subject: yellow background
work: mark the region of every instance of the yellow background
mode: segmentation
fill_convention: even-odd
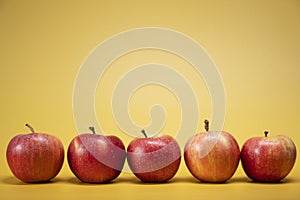
[[[62,140],[66,148],[72,138],[77,135],[72,112],[72,92],[77,73],[83,61],[96,46],[111,36],[130,29],[145,27],[156,27],[169,28],[190,36],[205,48],[216,64],[223,79],[226,95],[226,117],[223,129],[233,134],[241,146],[247,138],[262,135],[265,129],[270,130],[270,135],[285,134],[292,138],[298,147],[300,143],[299,125],[300,101],[300,0],[286,0],[220,1],[214,0],[200,1],[111,1],[34,1],[0,0],[0,81],[1,101],[0,108],[1,132],[0,149],[0,199],[100,199],[157,199],[222,199],[226,198],[241,199],[298,199],[300,195],[300,167],[298,161],[289,176],[280,184],[262,184],[252,183],[244,174],[240,165],[232,180],[226,184],[206,184],[197,182],[188,172],[183,161],[176,177],[166,184],[141,184],[131,173],[124,173],[111,184],[99,185],[82,184],[71,174],[66,161],[61,172],[51,183],[30,185],[22,183],[12,176],[6,162],[5,153],[8,142],[16,134],[29,132],[23,125],[28,122],[38,131],[56,135]],[[146,50],[126,55],[113,63],[99,84],[97,91],[96,109],[98,118],[106,133],[119,135],[127,145],[130,138],[122,133],[114,123],[109,105],[109,95],[104,97],[99,94],[111,92],[113,82],[118,80],[120,73],[137,65],[151,61],[172,66],[188,77],[201,103],[201,120],[211,117],[209,94],[201,77],[197,77],[191,67],[180,58],[164,52]],[[162,132],[172,134],[178,129],[180,110],[174,96],[162,87],[148,86],[138,91],[132,98],[129,109],[135,122],[143,126],[150,122],[147,113],[150,104],[159,103],[164,105],[168,113],[168,120]],[[202,124],[199,124],[199,131],[203,131]]]

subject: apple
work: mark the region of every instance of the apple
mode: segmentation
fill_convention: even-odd
[[[245,172],[248,177],[255,181],[262,182],[277,182],[281,180],[287,176],[293,168],[296,158],[296,147],[292,140],[288,137],[283,135],[279,135],[275,137],[267,137],[269,131],[264,131],[265,137],[254,137],[247,140],[243,146],[241,152],[241,158],[242,166]]]
[[[238,143],[232,135],[224,131],[209,131],[209,120],[204,120],[206,132],[198,133],[190,138],[185,144],[184,153],[184,157],[186,165],[188,169],[194,177],[204,182],[218,183],[219,182],[225,182],[231,178],[235,172],[238,166],[240,158],[240,151]]]
[[[131,170],[137,178],[144,182],[151,182],[156,183],[161,182],[165,182],[171,179],[175,175],[178,170],[180,164],[181,158],[181,153],[179,145],[174,138],[168,135],[163,135],[161,134],[156,137],[148,137],[145,131],[141,130],[145,137],[143,138],[136,138],[130,142],[127,148],[127,158],[128,164]]]
[[[59,172],[63,164],[64,158],[64,150],[62,142],[56,137],[48,134],[42,133],[36,133],[30,125],[26,124],[26,125],[31,131],[31,133],[18,135],[12,138],[7,147],[6,154],[7,161],[10,169],[15,176],[22,181],[30,183],[33,182],[43,182],[48,181],[55,177]]]
[[[89,127],[93,134],[88,133],[79,135],[74,138],[71,142],[68,147],[67,156],[69,166],[71,170],[76,177],[83,182],[92,183],[101,183],[108,182],[118,177],[121,172],[123,168],[126,157],[126,153],[124,144],[118,137],[114,136],[110,136],[100,135],[95,133],[94,127]]]

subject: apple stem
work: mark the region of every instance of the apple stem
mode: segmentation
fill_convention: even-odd
[[[90,125],[89,130],[91,130],[93,134],[96,134],[95,129],[92,125],[91,127]]]
[[[149,138],[148,137],[144,129],[142,130],[141,131],[145,138]]]
[[[209,122],[206,118],[204,121],[205,126],[204,127],[206,131],[209,131]]]
[[[264,131],[265,137],[267,137],[268,133],[268,131]]]
[[[24,125],[29,128],[32,133],[36,133],[35,132],[32,126],[31,126],[27,123]]]

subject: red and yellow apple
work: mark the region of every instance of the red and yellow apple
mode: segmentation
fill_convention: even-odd
[[[194,177],[204,182],[225,182],[231,178],[235,172],[238,166],[240,158],[240,150],[237,142],[234,137],[230,134],[224,131],[208,131],[209,122],[205,119],[205,126],[206,132],[199,133],[191,137],[187,142],[185,146],[184,153],[184,157],[186,165],[188,169]]]

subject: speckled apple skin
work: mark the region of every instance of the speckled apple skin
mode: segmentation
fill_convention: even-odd
[[[135,175],[138,178],[144,182],[165,182],[171,179],[177,172],[180,164],[181,158],[181,153],[179,145],[174,138],[168,135],[161,135],[163,136],[148,138],[137,138],[130,142],[127,149],[127,159],[129,166],[131,170]]]
[[[235,172],[238,166],[240,158],[240,151],[239,146],[237,142],[232,135],[224,131],[209,131],[207,132],[199,133],[190,138],[187,142],[185,146],[184,157],[186,165],[189,170],[193,176],[201,181],[214,183],[225,182],[231,178]]]
[[[241,153],[241,158],[242,166],[244,170],[248,177],[255,181],[262,182],[276,182],[281,180],[287,176],[293,168],[296,158],[296,147],[292,140],[288,136],[279,135],[275,137],[255,137],[250,139],[246,141],[242,148]]]
[[[24,182],[41,182],[48,181],[55,177],[59,172],[63,164],[64,158],[64,150],[63,145],[59,139],[54,136],[48,134],[40,133],[31,133],[29,134],[23,134],[15,136],[9,143],[7,148],[6,155],[7,161],[10,168],[12,172],[16,177]]]
[[[68,163],[71,170],[77,178],[83,182],[92,183],[102,183],[111,181],[119,176],[123,168],[126,157],[126,153],[124,144],[118,137],[114,136],[107,136],[95,134],[82,134],[77,136],[73,139],[69,145],[67,155]]]

